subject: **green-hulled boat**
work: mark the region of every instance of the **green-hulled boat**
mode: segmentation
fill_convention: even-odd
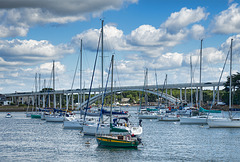
[[[31,118],[41,118],[41,114],[31,114]]]
[[[97,139],[98,146],[107,147],[113,147],[130,148],[137,148],[137,146],[141,143],[141,139],[139,138],[133,138],[129,135],[124,136],[122,135],[113,136],[109,135],[103,135],[101,136],[97,136],[96,141]]]
[[[200,106],[199,112],[213,113],[221,113],[221,110],[207,110],[201,107]]]

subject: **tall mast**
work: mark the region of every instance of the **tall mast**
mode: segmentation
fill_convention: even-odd
[[[156,70],[155,68],[155,72],[156,84],[157,91],[158,103],[158,109],[160,106],[160,99],[158,93],[158,86],[157,75]]]
[[[192,89],[192,57],[190,55],[190,70],[191,84],[191,108],[193,106],[193,102]]]
[[[101,72],[102,76],[102,100],[103,102],[104,92],[103,94],[104,87],[103,83],[104,85],[103,80],[103,74],[104,76],[103,72],[104,74],[103,69],[103,60],[104,56],[103,51],[103,26],[104,20],[102,20],[102,28],[101,35],[102,33],[101,37],[102,41],[101,40],[102,44],[101,43],[102,47],[102,56],[101,60],[102,68],[101,70],[102,74]]]
[[[53,59],[53,89],[55,92],[55,61]]]
[[[201,39],[201,43],[200,56],[200,82],[199,80],[200,85],[200,89],[199,102],[199,109],[201,107],[202,97],[202,90],[201,81],[201,77],[202,63],[202,45],[203,39]]]
[[[148,87],[148,68],[146,68],[145,82],[145,86],[147,90]],[[149,106],[148,105],[148,95],[146,91],[145,93],[145,107]]]
[[[40,93],[41,89],[41,74],[39,74],[39,93]],[[40,94],[39,95],[38,98],[38,105],[40,109],[40,98],[41,98]]]
[[[55,62],[53,59],[53,91],[55,91]],[[53,100],[54,108],[56,108],[56,97],[55,92],[53,95],[54,99]]]
[[[35,90],[34,103],[36,106],[37,108],[37,94],[36,96],[37,90],[37,72],[35,75]],[[37,112],[37,109],[36,110]]]
[[[82,40],[81,38],[81,42],[80,53],[80,104],[79,102],[80,106],[82,102]]]
[[[230,109],[232,105],[231,104],[231,97],[232,93],[231,95],[232,91],[232,45],[233,39],[231,39],[230,55],[230,78],[229,93],[229,109]],[[231,119],[231,116],[230,117]]]
[[[111,81],[111,102],[110,115],[110,127],[112,127],[112,106],[113,92],[113,65],[114,59],[114,55],[112,55],[112,68]]]

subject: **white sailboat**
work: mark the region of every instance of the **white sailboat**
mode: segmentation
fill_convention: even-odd
[[[232,98],[231,100],[232,94],[232,45],[233,39],[231,39],[230,54],[230,77],[229,94],[229,114],[228,118],[209,119],[208,122],[209,128],[240,128],[240,118],[233,118],[232,113],[230,110],[231,106],[232,106],[231,104]]]
[[[180,117],[180,124],[207,124],[207,122],[208,116],[206,115],[200,115],[200,114],[196,116],[191,116],[191,113],[190,116],[186,116]],[[201,85],[201,70],[202,66],[201,68],[202,64],[202,41],[204,40],[201,40],[200,58],[200,82],[199,82]],[[199,105],[199,109],[201,106],[201,98],[202,100],[201,95],[202,87],[200,87],[200,94]],[[191,82],[192,80],[192,70],[191,71]],[[191,108],[192,106],[192,99],[191,100]],[[192,65],[191,68],[192,69]],[[192,96],[190,97],[192,98]]]
[[[158,121],[180,121],[179,115],[178,115],[174,113],[175,114],[169,113],[161,115],[158,116]]]
[[[146,107],[148,106],[147,99],[148,101],[147,97],[147,93],[145,93],[145,108],[142,108],[142,95],[141,97],[139,110],[138,115],[138,119],[157,119],[157,115],[159,115],[154,111],[147,111],[148,108]],[[144,73],[144,84],[143,89],[145,92],[145,90],[147,83],[148,70],[146,67],[146,71]]]
[[[65,116],[65,120],[63,122],[63,128],[72,129],[82,129],[83,127],[84,120],[81,117],[80,119],[81,114],[80,111],[81,111],[83,110],[79,110],[79,116],[79,117],[74,116],[68,117]],[[82,103],[82,40],[81,38],[80,54],[79,58],[80,62],[80,89],[81,92],[80,103]]]

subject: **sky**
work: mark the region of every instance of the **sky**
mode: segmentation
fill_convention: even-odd
[[[114,53],[114,86],[132,86],[144,84],[144,69],[148,68],[148,85],[163,84],[167,73],[168,84],[191,83],[190,56],[192,60],[193,83],[198,83],[200,79],[200,56],[201,40],[203,40],[202,51],[202,82],[218,82],[227,55],[230,48],[231,39],[233,39],[233,73],[239,72],[240,66],[240,0],[234,0],[111,0],[43,0],[39,1],[33,0],[0,0],[0,93],[4,94],[8,93],[36,91],[35,76],[37,76],[37,89],[49,88],[53,86],[51,74],[54,60],[55,64],[55,90],[80,89],[80,70],[78,62],[80,51],[80,39],[83,43],[83,60],[82,67],[83,79],[82,88],[89,88],[101,29],[101,20],[104,20],[104,82],[106,82],[111,57]],[[99,53],[93,84],[95,88],[101,86],[101,53]],[[229,72],[229,59],[221,80],[225,82]]]

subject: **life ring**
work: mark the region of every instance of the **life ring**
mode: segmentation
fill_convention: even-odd
[[[127,135],[126,137],[129,142],[131,139],[131,135]]]

